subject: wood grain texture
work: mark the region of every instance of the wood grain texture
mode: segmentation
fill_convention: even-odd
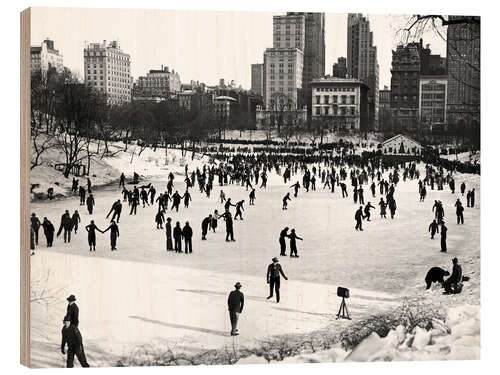
[[[20,363],[25,366],[30,367],[30,252],[29,248],[30,244],[29,208],[30,204],[30,131],[30,79],[31,13],[29,8],[20,13],[20,82],[21,86],[20,93],[20,117],[21,121],[20,128],[20,213],[20,226],[21,230],[20,241]]]

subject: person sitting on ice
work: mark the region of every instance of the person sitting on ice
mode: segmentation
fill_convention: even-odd
[[[462,269],[458,262],[458,258],[453,258],[452,262],[453,264],[453,268],[451,276],[446,280],[444,281],[443,286],[445,289],[445,294],[452,294],[460,293],[462,288],[462,283],[461,285],[462,277]]]

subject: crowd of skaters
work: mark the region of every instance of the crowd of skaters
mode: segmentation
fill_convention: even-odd
[[[234,242],[234,220],[244,220],[244,198],[235,203],[224,193],[224,186],[237,185],[249,192],[249,205],[254,207],[256,199],[256,189],[266,189],[269,172],[273,172],[282,177],[286,187],[293,177],[296,182],[290,186],[294,199],[298,199],[301,187],[307,193],[316,191],[317,183],[332,194],[336,192],[344,199],[349,197],[347,184],[351,185],[353,203],[358,207],[355,212],[355,231],[363,231],[363,220],[371,222],[371,210],[377,208],[369,201],[365,203],[365,187],[374,199],[379,194],[379,217],[385,219],[389,208],[391,219],[395,218],[397,206],[395,195],[399,181],[418,180],[420,202],[424,202],[428,187],[432,190],[444,190],[446,186],[455,195],[455,182],[453,173],[442,168],[426,165],[423,177],[414,163],[387,163],[379,159],[364,159],[352,154],[324,155],[236,154],[218,156],[218,164],[206,165],[190,172],[186,164],[184,179],[185,187],[183,195],[173,188],[178,187],[173,174],[168,175],[167,190],[156,195],[156,188],[151,184],[139,185],[139,176],[134,173],[133,188],[127,188],[124,173],[120,178],[119,185],[123,199],[116,199],[105,218],[111,217],[109,226],[103,230],[99,229],[93,219],[86,227],[90,252],[96,250],[96,232],[103,233],[110,231],[111,250],[117,250],[118,227],[124,203],[129,205],[129,216],[136,215],[138,207],[157,206],[154,221],[158,230],[165,230],[167,251],[182,253],[182,242],[186,253],[192,253],[193,230],[187,220],[183,225],[177,220],[174,225],[171,216],[166,217],[169,210],[177,212],[182,201],[186,210],[193,198],[189,190],[197,188],[209,198],[215,184],[220,188],[219,201],[224,210],[220,215],[217,207],[201,221],[201,238],[204,242],[210,232],[215,233],[220,219],[225,220],[226,242]],[[441,251],[447,252],[446,241],[447,228],[444,221],[444,209],[441,201],[436,200],[432,208],[435,218],[429,226],[432,240],[438,232],[441,236]],[[63,234],[64,243],[71,243],[71,233],[76,234],[82,219],[76,209],[72,215],[67,209],[62,215],[56,236]],[[240,283],[236,283],[228,304],[232,326],[230,335],[237,335],[237,315],[243,311],[243,296]],[[43,226],[48,248],[53,245],[55,226],[45,217],[41,223],[34,212],[31,218],[32,241],[38,245],[39,228]],[[270,285],[270,299],[276,294],[276,302],[279,302],[280,275],[287,279],[278,260],[275,256],[268,268],[267,280]],[[87,178],[87,188],[78,185],[78,180],[73,179],[72,191],[79,194],[81,206],[86,206],[89,215],[93,215],[93,209],[96,203],[92,190],[91,180]],[[285,239],[289,239],[290,257],[298,257],[297,240],[304,240],[286,226],[279,234],[280,256],[287,256]],[[458,225],[464,225],[464,207],[458,197],[455,204]],[[466,192],[467,207],[475,207],[475,188]],[[288,202],[293,201],[288,191],[283,199],[283,210],[288,209]],[[463,181],[460,185],[460,193],[463,198],[467,188]],[[233,217],[232,208],[236,211]]]

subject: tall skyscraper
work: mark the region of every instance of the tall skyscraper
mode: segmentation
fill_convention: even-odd
[[[352,77],[357,78],[365,82],[369,88],[368,98],[369,106],[369,129],[376,129],[378,123],[379,79],[379,67],[377,57],[377,47],[373,45],[373,33],[370,29],[370,24],[368,19],[360,14],[355,14],[349,13],[347,23],[347,74]]]
[[[479,126],[480,115],[480,17],[450,16],[448,20],[465,21],[460,23],[450,24],[447,29],[447,60],[448,82],[448,122],[455,124],[462,123],[468,125],[475,121]]]
[[[339,57],[336,64],[335,62],[332,67],[332,76],[338,78],[346,78],[347,72],[347,62],[345,57]]]
[[[107,95],[108,102],[112,104],[118,104],[124,102],[129,102],[131,99],[131,90],[132,82],[130,72],[130,55],[122,51],[117,41],[112,41],[108,43],[104,39],[103,43],[88,43],[84,50],[84,72],[85,84]]]
[[[252,64],[251,67],[251,91],[256,94],[260,95],[262,98],[264,95],[264,64],[260,64],[256,63],[258,64]]]
[[[282,15],[273,17],[273,48],[267,48],[264,54],[264,101],[266,109],[281,110],[285,107],[288,109],[295,109],[300,108],[300,96],[302,95],[303,83],[303,73],[305,34],[305,19],[303,15]]]
[[[285,100],[292,104],[293,109],[299,108],[306,104],[310,110],[311,104],[311,84],[312,80],[323,77],[325,73],[325,22],[324,13],[287,12],[287,15],[273,16],[273,49],[267,49],[264,55],[264,93],[266,108],[272,104],[276,104],[276,100],[271,100],[271,96],[276,97],[291,97]]]
[[[425,118],[431,117],[428,112],[430,109],[434,123],[443,123],[445,117],[442,111],[446,98],[442,96],[443,82],[445,71],[440,55],[433,55],[428,45],[424,48],[422,38],[421,41],[398,46],[396,50],[392,52],[391,81],[391,110],[393,126],[397,129],[416,130],[422,125],[420,117],[422,104],[426,107],[423,113]],[[432,125],[431,121],[425,120],[426,124]],[[424,89],[425,93],[421,93],[421,87]]]
[[[304,56],[302,84],[303,88],[304,103],[299,103],[302,105],[307,104],[309,112],[311,112],[311,97],[312,93],[311,88],[311,82],[316,79],[323,78],[325,75],[325,13],[301,12],[288,12],[286,16],[303,15],[305,19],[305,37],[303,50]]]

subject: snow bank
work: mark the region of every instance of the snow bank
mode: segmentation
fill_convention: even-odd
[[[183,174],[185,165],[189,164],[190,170],[200,167],[209,160],[204,157],[196,154],[193,160],[191,151],[182,155],[182,150],[158,148],[154,150],[146,147],[139,156],[140,147],[134,144],[129,144],[127,150],[122,142],[109,143],[109,150],[111,155],[103,158],[93,158],[89,174],[93,187],[104,186],[117,181],[122,173],[130,180],[135,172],[144,178],[163,177],[171,172],[175,174]],[[46,199],[48,187],[54,188],[54,197],[63,197],[71,194],[71,189],[73,174],[66,179],[61,172],[55,169],[55,165],[64,162],[65,156],[61,150],[51,149],[45,152],[41,158],[42,164],[31,171],[32,198]],[[86,185],[86,177],[77,177],[80,185]],[[82,164],[86,165],[87,159],[83,156]],[[93,145],[92,150],[96,149],[97,145]],[[104,148],[101,143],[100,148]]]
[[[407,332],[403,326],[399,326],[395,329],[391,330],[387,336],[382,338],[375,331],[350,351],[344,351],[337,345],[330,350],[288,358],[284,362],[293,363],[316,362],[341,362],[345,361],[356,362],[379,361],[407,361],[430,360],[478,360],[480,356],[480,310],[479,305],[465,305],[457,307],[450,308],[445,322],[434,321],[434,328],[427,330],[417,327],[411,332]]]

